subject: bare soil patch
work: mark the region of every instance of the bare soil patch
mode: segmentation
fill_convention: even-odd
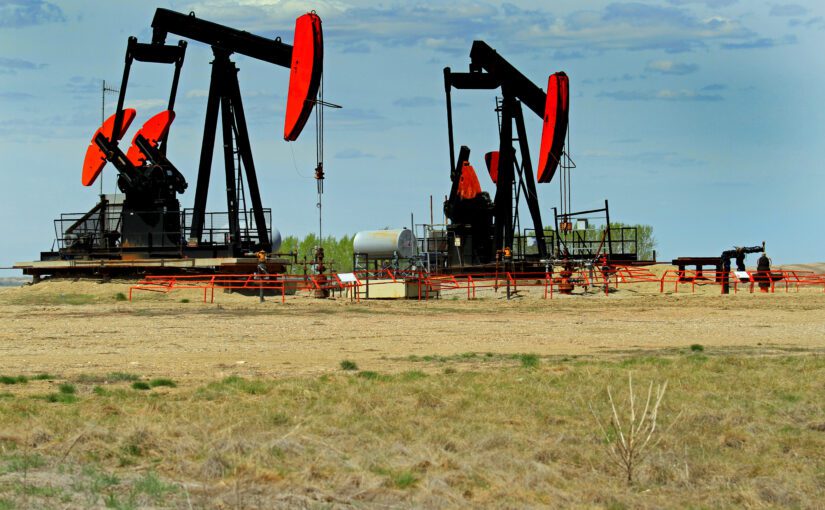
[[[429,301],[379,301],[317,300],[307,297],[289,297],[285,305],[272,298],[261,304],[256,297],[219,293],[214,304],[203,304],[197,291],[177,291],[168,295],[149,293],[136,294],[134,302],[118,301],[118,294],[128,294],[128,285],[81,282],[50,282],[21,288],[0,290],[0,373],[31,374],[47,372],[69,376],[85,373],[134,372],[150,377],[169,377],[179,380],[204,381],[235,374],[253,377],[278,377],[334,371],[342,359],[351,359],[365,369],[390,371],[407,368],[405,357],[434,355],[449,356],[469,352],[504,354],[533,353],[543,356],[605,356],[637,351],[685,348],[697,342],[711,349],[743,349],[764,354],[799,350],[818,351],[825,349],[825,293],[808,288],[798,293],[718,295],[718,287],[702,288],[697,293],[659,294],[624,289],[611,295],[557,296],[551,300],[538,299],[536,293],[507,301],[501,293],[485,292],[480,299],[469,301],[460,294]]]

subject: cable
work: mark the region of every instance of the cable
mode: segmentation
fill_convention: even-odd
[[[289,144],[290,149],[291,149],[293,165],[295,172],[299,177],[307,179],[312,179],[314,178],[310,176],[306,176],[300,173],[298,169],[296,158],[294,152],[293,145]]]

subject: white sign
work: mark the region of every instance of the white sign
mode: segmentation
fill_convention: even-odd
[[[736,277],[741,280],[750,281],[750,276],[748,272],[746,271],[736,271],[734,272]]]
[[[339,279],[342,283],[356,283],[359,281],[354,273],[338,273],[338,275],[337,275]]]

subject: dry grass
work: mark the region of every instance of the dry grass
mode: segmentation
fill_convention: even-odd
[[[823,405],[825,358],[818,355],[771,357],[693,354],[687,347],[680,354],[634,357],[614,361],[546,359],[525,365],[519,357],[502,358],[487,367],[468,366],[461,358],[406,361],[409,369],[393,373],[339,371],[330,375],[267,379],[229,377],[206,384],[159,386],[147,391],[133,391],[128,380],[109,381],[102,386],[74,381],[76,402],[49,402],[32,391],[31,385],[66,384],[61,379],[6,386],[0,402],[0,508],[57,507],[179,507],[266,508],[372,506],[456,507],[595,506],[616,508],[703,507],[818,507],[825,487],[825,409]],[[666,430],[679,412],[679,419],[635,473],[635,484],[627,487],[623,471],[604,455],[603,439],[588,410],[588,402],[602,402],[596,413],[610,415],[603,388],[624,384],[630,367],[638,384],[669,380],[668,395],[659,408],[659,426]]]
[[[286,305],[222,293],[214,306],[201,304],[197,294],[143,295],[132,304],[118,298],[129,286],[80,282],[51,282],[22,289],[0,289],[0,508],[80,508],[511,507],[818,507],[825,496],[825,336],[825,294],[808,290],[795,294],[719,296],[712,288],[673,296],[622,290],[610,296],[564,297],[548,301],[528,296],[508,302],[492,295],[469,303],[461,297],[425,303],[317,301],[292,297]],[[637,387],[668,380],[668,392],[658,411],[657,432],[666,431],[627,485],[625,471],[604,455],[604,439],[587,406],[592,402],[599,417],[612,415],[604,388],[625,386],[629,370]]]

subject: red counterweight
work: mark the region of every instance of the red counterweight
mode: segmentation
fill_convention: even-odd
[[[99,175],[106,163],[106,156],[95,142],[95,138],[100,134],[111,140],[115,121],[116,114],[112,114],[94,134],[88,147],[85,155],[82,173],[82,184],[85,186],[91,186]],[[116,139],[119,140],[123,137],[136,115],[136,109],[125,109],[123,112],[123,118],[121,130]]]
[[[284,140],[293,141],[297,139],[305,125],[314,106],[320,85],[323,66],[323,40],[321,20],[315,13],[308,13],[297,18],[292,52],[290,76],[284,128]]]
[[[482,191],[477,175],[473,167],[468,162],[464,162],[463,164],[458,186],[458,196],[462,199],[468,200],[477,197]]]
[[[174,111],[169,110],[165,110],[148,119],[134,136],[126,155],[128,160],[136,167],[142,166],[147,158],[136,144],[138,135],[142,135],[149,143],[153,147],[157,147],[159,141],[163,139],[175,117]]]
[[[485,154],[485,161],[487,166],[488,172],[493,183],[497,183],[498,173],[499,151],[492,151]]]
[[[541,143],[537,176],[537,182],[546,183],[551,181],[559,164],[564,148],[564,144],[567,132],[569,115],[569,83],[567,75],[562,71],[549,76],[547,91]]]

